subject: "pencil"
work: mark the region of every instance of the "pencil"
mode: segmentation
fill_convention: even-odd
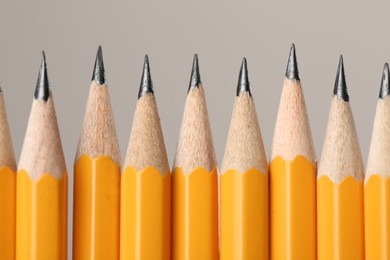
[[[331,103],[327,128],[320,162],[317,181],[318,233],[318,260],[345,259],[364,259],[363,187],[363,182],[364,170],[352,112],[349,103],[349,97],[344,72],[343,59],[341,55],[335,83],[334,94]]]
[[[254,102],[251,92],[246,59],[244,58],[242,62],[228,137],[221,170],[220,185],[220,260],[236,260],[269,259],[268,222],[268,165]]]
[[[316,259],[316,159],[308,117],[297,65],[295,47],[292,44],[289,58],[278,112],[276,121],[272,148],[270,168],[270,227],[271,259],[275,260],[284,259],[296,260],[307,259]]]
[[[119,259],[119,236],[120,208],[120,166],[121,162],[120,153],[108,89],[105,80],[105,72],[104,68],[102,50],[99,45],[97,54],[82,128],[74,165],[74,214],[73,237],[73,260],[93,260]]]
[[[377,104],[370,149],[367,164],[364,187],[364,205],[365,237],[365,260],[383,260],[390,258],[390,210],[389,206],[390,200],[390,183],[389,179],[390,173],[390,117],[389,113],[390,107],[389,65],[386,63],[384,66],[379,97]]]
[[[9,260],[15,259],[15,235],[16,191],[16,165],[11,137],[4,100],[3,92],[0,87],[0,163],[0,259]]]
[[[199,73],[198,58],[195,53],[191,78],[184,109],[182,123],[174,162],[172,182],[172,260],[211,260],[218,259],[218,187],[217,166],[211,132],[208,116],[204,92]]]
[[[121,179],[121,260],[163,259],[170,260],[170,212],[171,196],[170,173],[166,151],[151,77],[148,57],[146,54],[135,113],[126,156],[123,173]]]
[[[67,174],[53,100],[49,84],[46,66],[45,54],[42,52],[42,62],[40,68],[31,111],[18,167],[17,180],[17,215],[16,224],[17,228],[16,239],[16,260],[54,259],[67,260]]]

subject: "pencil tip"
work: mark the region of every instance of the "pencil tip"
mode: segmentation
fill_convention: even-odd
[[[344,68],[343,61],[343,57],[341,54],[340,56],[338,68],[338,69],[335,82],[334,91],[333,90],[334,95],[336,95],[341,99],[347,102],[349,101],[349,96],[347,90],[347,86],[345,78]]]
[[[35,91],[34,96],[36,100],[42,100],[46,102],[48,99],[50,94],[49,81],[48,82],[47,67],[46,60],[44,51],[42,51],[42,59],[38,75],[38,77]]]
[[[390,72],[389,71],[389,67],[388,63],[385,63],[383,70],[382,77],[381,85],[380,89],[379,98],[383,99],[384,98],[389,95],[390,95],[389,77]]]
[[[291,46],[288,62],[285,77],[291,80],[295,80],[299,81],[300,80],[296,56],[295,46],[293,43]]]
[[[192,70],[190,82],[189,86],[189,90],[196,87],[198,88],[201,83],[201,81],[199,69],[198,55],[196,53],[194,56]]]
[[[153,85],[151,77],[148,55],[145,55],[143,70],[140,86],[138,95],[138,99],[145,95],[149,93],[153,94],[154,93],[153,89]]]
[[[96,57],[93,73],[92,77],[92,81],[94,81],[99,85],[101,85],[105,83],[105,71],[104,67],[103,58],[102,47],[99,45]]]
[[[236,96],[238,96],[242,93],[244,92],[248,92],[251,97],[251,95],[250,84],[248,74],[247,61],[245,57],[244,57],[242,61],[239,77],[236,93]]]

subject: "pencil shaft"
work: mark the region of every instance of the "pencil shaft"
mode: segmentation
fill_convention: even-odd
[[[169,172],[163,175],[154,168],[150,166],[138,171],[131,167],[127,167],[123,173],[121,179],[121,252],[120,256],[121,260],[130,260],[153,259],[170,260],[170,223],[171,177]]]
[[[172,236],[172,259],[179,260],[193,260],[197,259],[214,260],[218,260],[218,189],[217,170],[215,169],[210,172],[202,168],[198,168],[193,171],[189,175],[185,175],[180,168],[176,168],[173,172],[172,181],[173,190],[172,188],[173,218],[172,223],[173,227]]]
[[[32,180],[28,172],[22,170],[17,173],[17,223],[16,260],[52,259],[67,260],[67,175],[65,172],[60,179],[56,179],[51,176],[46,174],[36,181]]]
[[[0,89],[0,144],[1,142],[0,151],[0,231],[0,259],[9,260],[15,259],[15,234],[16,192],[16,177],[15,173],[16,169],[13,148],[4,101],[3,93]]]
[[[316,167],[316,163],[311,162],[302,156],[297,156],[294,160],[288,161],[280,157],[273,159],[270,165],[270,196],[271,214],[270,218],[271,226],[271,259],[316,259]]]
[[[390,191],[390,179],[375,173],[370,176],[364,186],[364,217],[365,227],[364,231],[365,239],[365,260],[375,260],[377,259],[382,260],[387,259],[390,255],[390,232],[389,228],[390,222],[390,211],[387,205],[389,205]]]
[[[119,259],[119,217],[120,213],[119,209],[120,203],[120,167],[110,158],[103,156],[94,158],[84,155],[76,163],[74,169],[74,213],[73,236],[73,260],[90,260]]]
[[[220,260],[229,260],[240,259],[244,260],[257,259],[269,259],[269,241],[268,198],[268,175],[254,168],[242,173],[235,170],[229,170],[221,175],[220,180],[220,202]]]
[[[364,259],[364,246],[363,207],[363,188],[362,181],[358,181],[353,177],[350,176],[346,178],[339,184],[335,183],[326,176],[321,176],[317,182],[318,227],[318,260],[355,259]]]
[[[0,168],[0,230],[3,230],[0,233],[0,259],[15,259],[15,215],[16,211],[15,207],[16,203],[16,181],[15,172],[9,168],[5,166]]]

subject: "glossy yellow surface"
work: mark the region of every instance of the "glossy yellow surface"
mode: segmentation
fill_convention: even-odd
[[[74,209],[73,232],[73,260],[112,260],[119,259],[119,233],[120,211],[120,167],[111,159],[107,157],[99,157],[92,159],[84,154],[76,163],[74,169]]]
[[[302,156],[297,156],[291,161],[286,161],[280,157],[273,159],[270,165],[270,224],[271,222],[270,238],[271,248],[270,252],[272,260],[311,260],[316,259],[316,163],[312,163]]]
[[[145,259],[170,260],[170,231],[171,177],[169,171],[163,176],[153,167],[147,167],[138,173],[133,167],[127,167],[124,171],[121,178],[121,233],[120,260],[141,260]]]
[[[0,260],[14,260],[15,258],[15,219],[16,209],[15,211],[16,203],[16,177],[15,172],[8,167],[4,166],[0,168]]]
[[[237,172],[236,170],[229,170],[221,175],[220,188],[220,205],[221,209],[220,214],[220,260],[240,260],[269,259],[269,245],[268,210],[269,206],[268,199],[268,175],[253,168],[244,173]]]
[[[218,178],[216,169],[210,172],[200,167],[195,169],[190,174],[185,175],[180,168],[175,168],[172,177],[172,235],[172,260],[218,260]]]
[[[363,185],[362,181],[358,181],[352,176],[346,177],[341,183],[336,184],[326,176],[321,176],[317,182],[318,231],[318,260],[340,260],[349,259],[360,260],[364,259],[364,238],[363,207]]]
[[[364,186],[364,204],[365,238],[365,260],[381,260],[390,259],[390,178],[375,174],[370,176],[367,182]]]
[[[47,174],[42,175],[38,180],[34,181],[29,176],[24,170],[20,170],[17,174],[17,216],[16,223],[17,227],[16,238],[16,260],[47,260],[51,259],[58,260],[67,260],[67,175],[65,172],[59,181],[52,176]]]

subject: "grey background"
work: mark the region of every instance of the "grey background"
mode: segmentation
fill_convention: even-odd
[[[82,122],[97,46],[102,44],[107,78],[110,90],[123,159],[125,155],[140,80],[144,54],[149,54],[154,84],[170,163],[172,163],[191,69],[193,54],[198,52],[201,75],[206,91],[209,112],[219,164],[221,163],[228,130],[240,64],[243,56],[247,57],[252,90],[256,103],[266,151],[269,157],[273,131],[290,44],[296,43],[299,67],[318,159],[321,151],[339,55],[343,54],[349,92],[364,160],[367,156],[383,64],[390,59],[389,1],[311,1],[307,0],[289,1],[209,1],[205,0],[189,1],[172,0],[160,1],[74,1],[0,1],[0,80],[4,91],[16,157],[18,161],[29,114],[43,48],[46,52],[50,80],[69,174],[69,241],[71,241],[73,168],[73,162]]]

